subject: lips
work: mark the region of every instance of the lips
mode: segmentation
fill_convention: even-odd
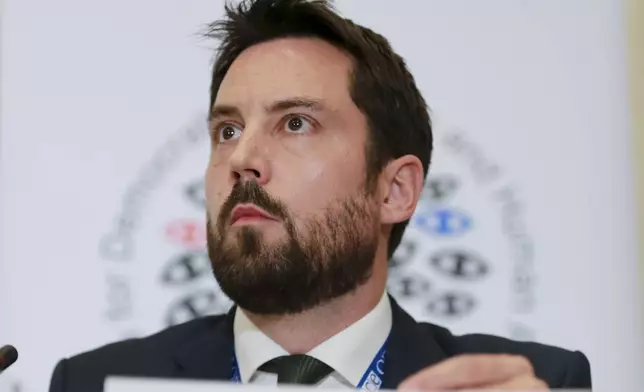
[[[266,212],[257,207],[253,205],[237,205],[233,210],[231,216],[231,224],[241,220],[253,220],[260,219],[275,220],[277,219]]]

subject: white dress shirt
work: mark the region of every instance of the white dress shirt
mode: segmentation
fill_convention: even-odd
[[[376,307],[361,319],[339,333],[328,339],[313,349],[307,354],[325,363],[335,370],[316,385],[325,388],[334,388],[355,389],[388,337],[392,326],[392,316],[389,298],[386,291]],[[249,383],[261,385],[277,385],[277,375],[257,370],[266,362],[289,353],[258,329],[240,309],[235,315],[234,324],[234,337],[235,351],[242,383]]]

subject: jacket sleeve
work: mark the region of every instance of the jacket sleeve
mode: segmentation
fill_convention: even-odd
[[[67,359],[62,359],[64,360],[59,361],[54,370],[51,379],[49,390],[49,392],[66,392],[65,379],[66,381]]]
[[[592,387],[591,373],[590,364],[586,356],[578,351],[573,353],[573,359],[570,361],[568,369],[566,373],[565,378],[561,387],[566,388],[570,388],[591,389]]]

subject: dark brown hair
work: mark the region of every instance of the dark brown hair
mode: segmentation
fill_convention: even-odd
[[[366,176],[368,187],[374,187],[381,171],[390,160],[409,154],[416,156],[421,162],[426,176],[431,157],[432,147],[432,128],[426,104],[402,58],[394,52],[386,39],[373,31],[338,15],[327,0],[244,0],[235,6],[227,2],[225,9],[225,18],[212,23],[207,30],[206,36],[221,41],[213,69],[210,97],[210,108],[212,108],[222,81],[234,60],[245,50],[254,45],[279,38],[294,37],[308,37],[322,39],[348,54],[354,60],[349,89],[353,101],[366,117],[370,133],[370,137],[366,147],[367,167]],[[409,220],[394,225],[388,245],[388,256],[391,257],[399,244]]]

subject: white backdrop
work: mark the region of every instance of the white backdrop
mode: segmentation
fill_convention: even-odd
[[[345,15],[384,34],[407,61],[430,105],[435,121],[436,153],[426,193],[392,267],[391,291],[414,316],[453,328],[454,332],[487,332],[583,350],[590,358],[596,390],[639,390],[644,382],[644,342],[636,274],[635,205],[632,180],[623,16],[620,2],[608,0],[483,1],[343,1],[336,2]],[[0,391],[45,391],[54,363],[60,358],[121,338],[146,334],[199,314],[217,312],[229,305],[216,288],[203,251],[203,208],[200,181],[207,157],[205,121],[213,44],[197,38],[200,27],[222,15],[222,1],[118,0],[98,3],[80,0],[5,0],[2,18],[1,65],[2,230],[0,264],[0,344],[11,342],[20,348],[21,360],[0,378]]]

